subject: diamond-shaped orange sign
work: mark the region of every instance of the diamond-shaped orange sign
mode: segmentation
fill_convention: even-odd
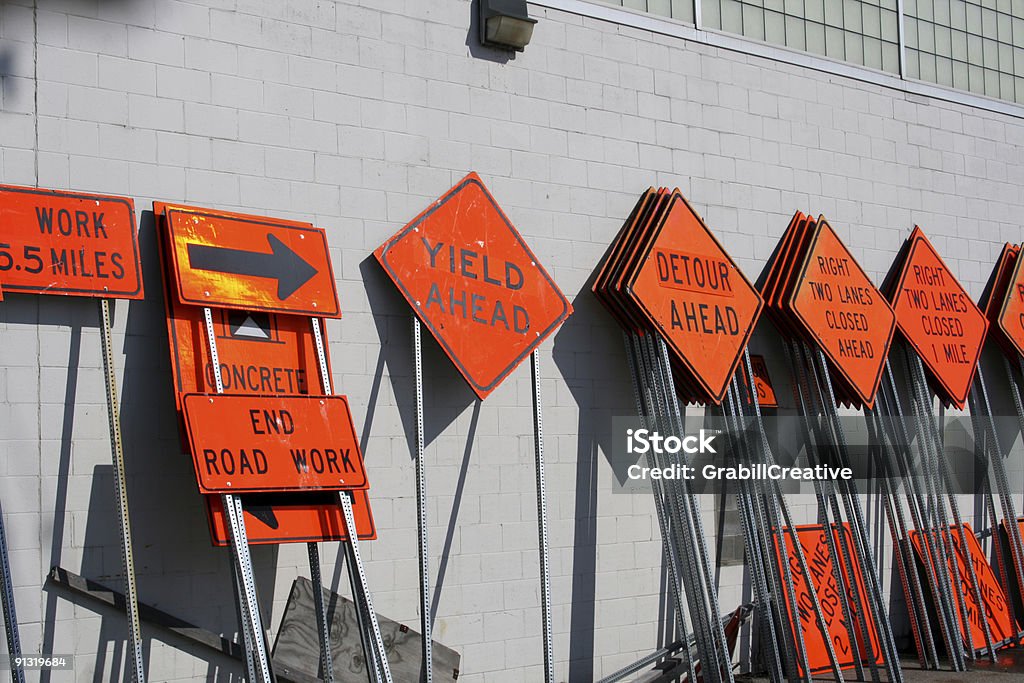
[[[375,251],[376,258],[481,400],[493,391],[572,311],[571,306],[475,173],[470,174]]]
[[[892,296],[892,304],[900,331],[916,351],[950,401],[962,410],[975,373],[988,326],[986,318],[950,271],[921,229],[916,226],[909,240],[909,249]]]
[[[789,307],[804,330],[817,344],[867,407],[872,407],[895,328],[895,314],[887,302],[823,217],[818,222],[806,256],[802,264]]]
[[[674,353],[716,403],[721,401],[764,304],[760,296],[682,195],[676,190],[640,256],[639,266],[627,285],[627,292],[645,316],[658,330]]]
[[[1024,258],[1018,257],[1008,282],[1005,295],[998,317],[998,325],[1000,329],[1019,354],[1024,354],[1024,270],[1022,266]]]

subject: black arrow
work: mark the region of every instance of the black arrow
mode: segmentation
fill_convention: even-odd
[[[274,279],[278,281],[277,298],[284,301],[319,272],[273,234],[267,233],[267,239],[272,253],[264,253],[197,244],[187,244],[191,269]]]

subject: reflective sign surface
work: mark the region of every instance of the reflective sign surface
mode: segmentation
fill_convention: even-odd
[[[136,299],[144,296],[133,200],[122,197],[55,191],[0,185],[0,287],[8,293],[14,292]]]
[[[376,258],[477,395],[484,398],[570,315],[572,307],[489,193],[476,173],[468,176],[375,251]]]

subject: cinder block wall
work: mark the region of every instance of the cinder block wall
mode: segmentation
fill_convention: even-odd
[[[478,171],[577,309],[574,317],[542,348],[553,570],[555,649],[559,679],[582,681],[617,668],[661,644],[661,557],[657,524],[649,497],[611,495],[609,418],[631,410],[631,394],[619,331],[587,292],[588,277],[640,193],[649,185],[680,186],[751,278],[759,272],[795,209],[825,213],[877,283],[915,222],[923,226],[973,295],[979,294],[1003,240],[1022,240],[1024,125],[1021,120],[540,7],[534,43],[514,57],[477,47],[469,0],[115,0],[8,0],[0,5],[0,182],[130,195],[138,202],[148,299],[116,306],[116,346],[141,600],[229,637],[237,631],[227,553],[211,548],[189,460],[179,451],[151,210],[156,199],[313,221],[327,230],[345,318],[328,323],[336,386],[349,396],[365,448],[380,539],[364,550],[378,612],[416,627],[418,602],[413,469],[409,451],[414,419],[409,311],[370,257],[370,251],[470,170]],[[51,680],[121,680],[126,626],[120,615],[65,596],[43,582],[53,564],[117,587],[120,569],[95,301],[10,295],[0,306],[0,485],[26,651],[77,654],[77,671]],[[480,406],[433,343],[426,344],[426,403],[436,639],[463,653],[461,681],[540,680],[541,676],[530,383],[524,367]],[[146,627],[147,664],[152,681],[237,680],[242,667]],[[302,545],[253,551],[268,625],[276,631],[293,577],[309,574]],[[343,593],[346,585],[334,545],[324,548],[326,581]],[[722,571],[723,609],[741,599],[742,571]],[[753,343],[766,349],[784,395],[785,373],[763,329]],[[714,500],[704,500],[711,531]]]

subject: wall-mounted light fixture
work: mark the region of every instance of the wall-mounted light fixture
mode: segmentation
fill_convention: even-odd
[[[480,14],[479,19],[481,44],[519,51],[522,51],[531,40],[536,20],[529,17],[526,0],[478,0]]]

